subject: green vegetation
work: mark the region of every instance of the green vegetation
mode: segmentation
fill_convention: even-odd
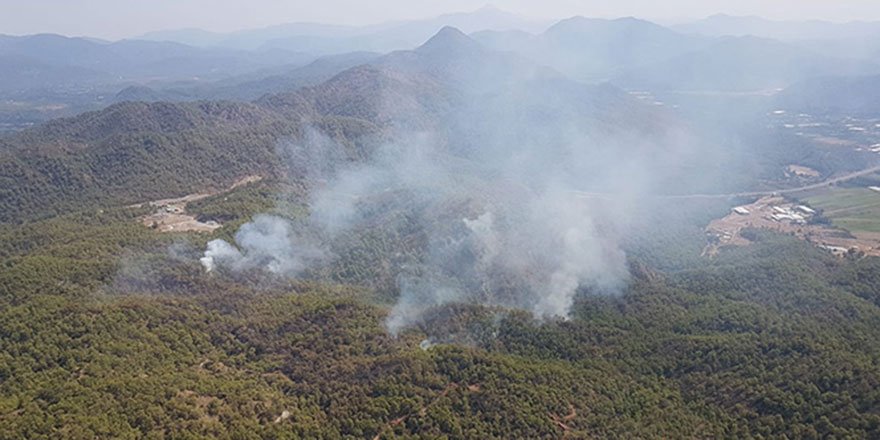
[[[332,275],[338,282],[267,280],[265,274],[205,275],[195,259],[208,235],[161,235],[135,222],[141,211],[123,208],[76,213],[0,230],[0,438],[373,438],[561,438],[619,438],[872,437],[880,435],[880,390],[880,305],[877,260],[841,261],[790,238],[758,233],[757,245],[724,253],[715,259],[658,270],[656,262],[698,253],[696,225],[665,227],[657,245],[630,249],[636,276],[628,289],[617,296],[583,296],[572,320],[541,324],[518,312],[455,306],[424,327],[393,339],[381,327],[387,309],[368,290],[350,285],[360,279],[359,269]],[[227,208],[232,223],[271,204],[266,182],[200,202],[194,209],[205,215]],[[363,239],[360,246],[381,263],[388,234]],[[429,336],[446,343],[425,352],[419,342]],[[217,231],[218,237],[230,234],[229,227]],[[678,225],[680,219],[656,218]]]
[[[244,176],[282,177],[291,171],[285,166],[284,144],[300,142],[308,128],[297,119],[309,108],[277,110],[266,105],[220,102],[194,103],[122,103],[100,111],[54,121],[38,128],[0,139],[0,223],[62,215],[67,212],[139,203],[209,190],[223,190]],[[365,121],[312,115],[311,124],[322,129],[346,154],[357,155],[376,128]],[[302,164],[291,163],[294,168]]]
[[[429,238],[425,222],[452,224],[478,203],[456,199],[428,220],[419,217],[418,198],[396,189],[363,200],[371,222],[327,244],[337,259],[297,280],[279,279],[260,272],[205,272],[197,260],[210,239],[230,237],[255,214],[269,212],[298,220],[307,212],[308,189],[321,182],[305,178],[315,165],[286,155],[283,142],[307,139],[310,125],[329,138],[327,153],[339,162],[362,160],[393,121],[405,121],[407,128],[424,128],[422,117],[447,104],[421,82],[406,83],[421,99],[407,100],[400,81],[360,68],[327,89],[267,97],[256,103],[122,104],[0,139],[0,439],[167,438],[325,438],[555,439],[560,438],[880,438],[880,259],[840,260],[793,238],[751,230],[753,246],[726,251],[712,259],[701,258],[705,223],[731,208],[722,202],[639,207],[642,221],[623,242],[632,272],[630,283],[618,293],[582,291],[571,319],[539,323],[523,312],[462,304],[437,308],[428,322],[394,339],[383,327],[401,266],[425,258]],[[257,174],[265,180],[189,204],[187,209],[201,219],[221,221],[225,226],[211,234],[160,234],[137,221],[151,210],[125,205],[226,187],[241,177]],[[791,160],[780,150],[767,153],[761,174]],[[440,344],[423,352],[419,344],[427,339]],[[824,160],[814,149],[800,153]]]
[[[802,198],[813,207],[822,210],[824,216],[832,220],[833,224],[852,232],[871,232],[880,233],[880,194],[867,188],[855,188],[833,187],[813,192]]]

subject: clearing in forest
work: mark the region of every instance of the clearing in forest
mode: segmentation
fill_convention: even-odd
[[[262,176],[248,176],[237,181],[231,186],[223,191],[190,194],[179,198],[164,199],[147,202],[150,206],[157,209],[154,213],[141,218],[141,223],[148,227],[152,228],[164,233],[179,232],[211,232],[223,226],[215,221],[202,222],[186,212],[187,204],[219,194],[229,192],[241,186],[262,180]],[[142,206],[145,204],[138,204],[133,206]]]

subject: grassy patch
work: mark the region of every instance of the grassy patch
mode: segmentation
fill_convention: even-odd
[[[880,232],[880,194],[866,188],[828,188],[814,193],[804,198],[810,205],[824,211],[824,215],[832,220],[835,225],[853,232]]]

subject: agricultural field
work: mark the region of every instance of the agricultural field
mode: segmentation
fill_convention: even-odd
[[[802,199],[813,207],[822,210],[825,217],[830,219],[834,225],[854,233],[880,233],[880,192],[875,191],[868,188],[855,188],[832,187],[814,191]]]

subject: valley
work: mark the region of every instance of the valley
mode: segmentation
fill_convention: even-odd
[[[487,7],[475,11],[369,25],[294,23],[229,32],[190,29],[158,31],[118,40],[40,34],[0,37],[0,439],[632,439],[880,438],[880,109],[875,103],[880,67],[871,44],[845,50],[836,45],[880,36],[880,24],[796,22],[722,16],[672,26],[631,17],[534,19]],[[163,14],[138,14],[139,21],[200,18],[173,13],[177,4],[140,6]],[[297,19],[327,5],[335,18],[360,10],[328,4],[298,8]],[[231,6],[212,2],[203,17],[213,20]],[[405,6],[380,3],[369,6],[382,14]]]

